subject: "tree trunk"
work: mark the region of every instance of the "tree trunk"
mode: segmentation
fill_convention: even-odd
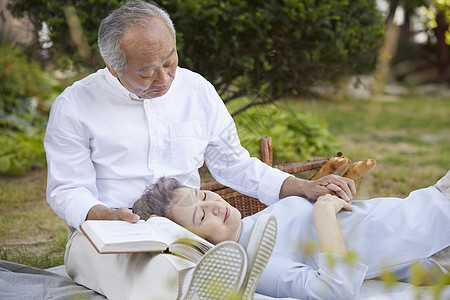
[[[439,79],[444,82],[447,80],[447,76],[448,54],[448,47],[445,40],[445,34],[449,27],[448,23],[446,21],[446,17],[445,12],[441,11],[437,11],[436,18],[437,26],[434,30],[437,41],[437,64]]]
[[[90,62],[92,57],[92,52],[85,36],[84,35],[81,22],[76,13],[76,9],[73,5],[69,5],[64,8],[65,18],[66,16],[66,21],[69,27],[71,35],[71,39],[76,46],[79,53],[82,59]]]
[[[389,79],[390,72],[391,66],[391,62],[397,51],[398,42],[400,33],[400,26],[394,24],[393,19],[394,13],[390,12],[386,24],[385,34],[384,38],[383,43],[380,48],[375,69],[374,78],[375,80],[372,87],[372,94],[375,98],[383,96],[385,86]],[[391,5],[391,10],[395,11],[396,7],[394,9]]]

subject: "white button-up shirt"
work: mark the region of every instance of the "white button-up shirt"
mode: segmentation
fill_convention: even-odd
[[[272,214],[277,219],[277,237],[275,247],[260,279],[255,292],[279,298],[290,297],[302,299],[355,299],[364,280],[378,277],[385,273],[394,272],[398,279],[404,280],[411,276],[410,269],[411,264],[418,263],[425,268],[438,265],[427,258],[440,250],[450,246],[450,202],[435,186],[414,191],[404,199],[389,197],[377,198],[369,200],[352,201],[353,212],[340,211],[337,215],[341,235],[348,251],[353,254],[354,260],[336,254],[320,253],[318,245],[318,238],[312,215],[313,204],[305,199],[298,197],[288,197],[254,215],[244,218],[240,242],[243,241],[260,215],[266,213]]]
[[[105,68],[75,83],[64,91],[53,103],[44,142],[48,166],[47,200],[56,213],[70,226],[77,228],[85,219],[90,208],[101,203],[111,208],[130,207],[141,196],[147,185],[153,183],[162,176],[175,177],[187,186],[199,188],[200,180],[198,169],[205,163],[216,180],[250,196],[259,198],[262,202],[269,205],[277,201],[282,183],[289,175],[266,165],[250,155],[240,144],[234,122],[213,86],[200,75],[183,68],[177,68],[176,76],[168,92],[161,97],[150,99],[141,99],[124,88],[117,79]]]

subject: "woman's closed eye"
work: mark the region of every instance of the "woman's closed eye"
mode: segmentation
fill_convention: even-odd
[[[205,211],[203,208],[202,212],[203,210],[203,215],[201,219],[200,223],[203,222],[204,218],[205,220]]]
[[[202,209],[203,215],[201,219],[200,224],[205,218],[205,216],[206,214],[204,209]],[[206,195],[207,197],[206,192],[203,192],[204,196],[202,200],[203,201],[207,200],[206,199]]]

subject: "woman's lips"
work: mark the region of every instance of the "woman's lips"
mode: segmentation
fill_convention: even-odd
[[[230,214],[230,210],[227,206],[225,209],[224,223],[226,220],[227,220]]]

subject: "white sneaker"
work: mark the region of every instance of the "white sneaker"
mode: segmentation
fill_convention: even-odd
[[[191,282],[183,300],[194,299],[208,300],[211,299],[223,300],[236,296],[243,281],[245,276],[247,265],[247,257],[243,247],[235,242],[227,241],[218,244],[204,255],[195,268],[193,273]]]
[[[244,299],[253,299],[254,294],[260,277],[271,255],[275,244],[277,231],[277,226],[275,217],[269,214],[262,214],[255,222],[250,232],[246,236],[242,242],[242,245],[247,252],[248,264],[246,275],[241,290],[243,300]]]
[[[446,175],[439,180],[435,185],[436,188],[450,200],[450,171],[448,171]]]

